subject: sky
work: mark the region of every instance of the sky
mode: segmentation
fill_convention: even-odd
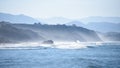
[[[120,17],[120,0],[0,0],[0,12],[15,14],[15,15],[18,14],[23,14],[36,18],[42,18],[59,17],[64,17],[72,19],[77,18],[82,18],[91,16],[95,16],[112,17]]]

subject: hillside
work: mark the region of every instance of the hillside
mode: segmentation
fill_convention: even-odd
[[[11,24],[7,22],[0,22],[0,43],[9,42],[21,42],[28,41],[32,40],[32,41],[40,39],[38,40],[40,40],[44,39],[41,37],[36,33],[30,30],[19,29],[15,27]]]
[[[120,23],[120,17],[107,17],[95,16],[91,16],[93,17],[88,17],[80,19],[77,19],[80,21],[85,23],[98,22],[103,22],[116,23]]]
[[[23,23],[32,24],[36,22],[40,22],[39,21],[33,18],[22,14],[18,15],[14,15],[5,13],[0,13],[0,21],[5,21],[13,23]]]
[[[101,40],[97,35],[95,31],[87,29],[81,27],[73,26],[59,25],[51,25],[43,24],[45,25],[39,24],[32,24],[34,25],[30,24],[29,25],[27,24],[14,24],[14,26],[15,26],[22,29],[29,29],[37,33],[41,36],[44,37],[44,38],[49,40],[50,39],[56,41],[75,41],[79,40],[80,41],[85,41],[83,42],[88,41],[101,41]]]
[[[116,23],[104,22],[93,22],[85,24],[81,22],[77,21],[73,21],[68,23],[67,24],[67,25],[71,25],[75,24],[75,25],[83,27],[89,29],[101,32],[120,32],[120,23]]]
[[[69,22],[73,20],[62,17],[53,17],[51,18],[38,19],[43,23],[50,24],[64,24]]]

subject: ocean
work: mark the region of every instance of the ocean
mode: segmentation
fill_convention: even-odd
[[[85,48],[71,49],[62,49],[58,48],[42,47],[38,47],[22,48],[16,48],[10,49],[8,48],[4,49],[0,49],[0,68],[120,68],[120,45],[106,45],[104,44],[100,46],[89,46]]]

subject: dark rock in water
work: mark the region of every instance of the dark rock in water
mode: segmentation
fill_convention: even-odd
[[[89,48],[94,48],[94,46],[86,46]]]
[[[54,43],[53,40],[47,40],[42,42],[44,43],[42,44],[53,44]]]

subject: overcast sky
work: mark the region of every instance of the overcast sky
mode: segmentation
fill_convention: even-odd
[[[59,17],[62,16],[60,17],[73,18],[81,18],[91,16],[103,16],[107,17],[112,16],[119,16],[120,18],[120,0],[0,0],[0,12],[2,12],[14,14],[23,14],[33,17],[38,18],[55,17]]]

